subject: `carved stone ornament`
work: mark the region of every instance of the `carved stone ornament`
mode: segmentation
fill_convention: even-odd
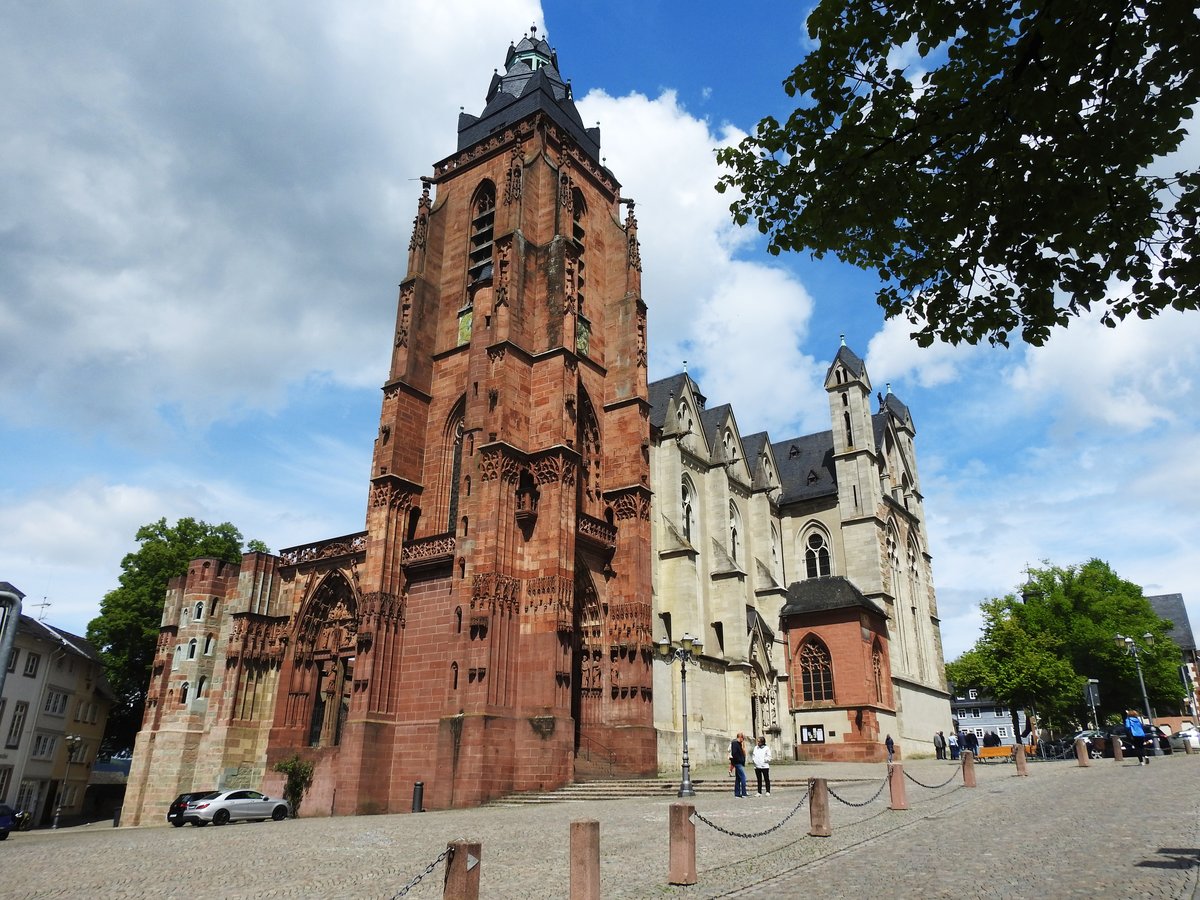
[[[418,202],[418,211],[414,221],[413,231],[408,250],[425,249],[428,235],[428,227],[429,211],[431,207],[431,201],[429,193],[429,182],[423,179],[423,190],[422,195]]]
[[[366,546],[366,533],[364,532],[345,538],[318,542],[289,549],[280,553],[281,562],[285,565],[293,565],[363,552]]]
[[[505,195],[504,201],[506,205],[517,202],[521,199],[522,191],[523,165],[523,145],[519,142],[512,148],[510,162],[506,180]]]
[[[649,520],[650,516],[650,499],[646,491],[631,489],[619,493],[612,498],[611,503],[618,520],[638,519]]]
[[[411,508],[414,497],[411,491],[404,490],[391,483],[383,482],[372,485],[370,495],[370,505],[374,508],[384,507],[405,510]]]
[[[628,257],[628,266],[640,272],[641,268],[640,246],[637,235],[637,221],[634,212],[634,201],[629,200],[627,216],[625,226],[627,235]]]
[[[397,326],[395,342],[396,347],[407,346],[410,326],[411,311],[414,292],[413,284],[409,283],[401,287],[399,302],[399,320]]]
[[[536,481],[539,485],[561,482],[564,486],[571,487],[576,483],[576,462],[560,454],[551,454],[539,458],[532,462],[530,467]]]

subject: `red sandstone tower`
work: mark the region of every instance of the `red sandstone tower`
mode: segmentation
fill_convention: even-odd
[[[338,747],[317,774],[335,782],[335,814],[406,809],[414,782],[423,781],[427,807],[473,805],[510,791],[556,787],[589,770],[653,773],[657,764],[651,693],[651,623],[645,306],[640,295],[640,262],[632,202],[620,199],[618,182],[599,160],[599,130],[584,128],[550,46],[535,33],[508,49],[504,75],[494,74],[481,116],[460,114],[458,151],[436,165],[418,205],[406,276],[400,287],[393,353],[374,453],[363,562],[315,575],[294,602],[294,637],[281,672],[269,760],[301,747]]]

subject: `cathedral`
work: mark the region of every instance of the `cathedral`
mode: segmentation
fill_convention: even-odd
[[[550,45],[535,31],[508,49],[502,74],[493,74],[481,114],[459,113],[458,148],[423,179],[396,315],[367,492],[364,531],[227,563],[203,558],[170,583],[124,807],[128,824],[153,823],[182,789],[249,787],[280,794],[276,763],[298,753],[316,766],[303,811],[310,816],[408,811],[418,782],[427,808],[470,807],[514,791],[549,789],[586,777],[651,775],[678,762],[677,671],[654,659],[655,640],[689,631],[705,640],[691,707],[709,757],[722,758],[731,731],[767,733],[779,753],[800,758],[872,758],[884,729],[927,742],[949,716],[908,411],[891,394],[873,416],[866,369],[846,347],[839,350],[827,381],[834,431],[772,444],[764,433],[742,438],[728,406],[708,410],[697,385],[685,375],[648,385],[646,320],[635,206],[600,159],[600,129],[584,126]]]

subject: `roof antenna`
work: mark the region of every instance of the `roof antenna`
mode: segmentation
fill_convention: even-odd
[[[46,614],[46,608],[47,608],[53,605],[44,595],[40,603],[30,604],[33,606],[39,607],[40,611],[36,619],[40,622],[44,622]]]

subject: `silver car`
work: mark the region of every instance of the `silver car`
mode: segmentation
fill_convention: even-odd
[[[269,819],[280,821],[288,817],[289,809],[285,801],[277,798],[271,798],[257,791],[245,789],[233,789],[204,796],[188,803],[185,815],[188,820],[201,826],[211,823],[218,826],[237,821],[263,821]]]

